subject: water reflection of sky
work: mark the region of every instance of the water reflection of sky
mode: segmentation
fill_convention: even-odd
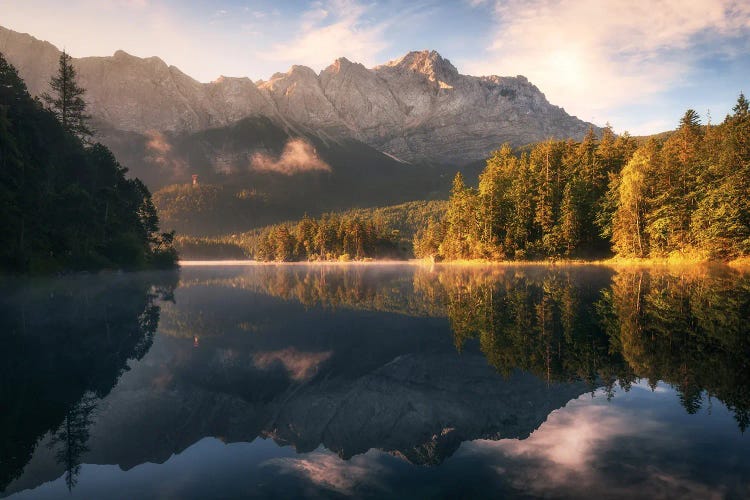
[[[313,452],[297,454],[290,447],[280,447],[270,440],[257,439],[253,442],[225,444],[214,438],[204,438],[162,464],[145,463],[125,471],[114,465],[84,465],[71,498],[195,498],[245,496],[351,495],[358,496],[408,495],[413,496],[492,496],[503,492],[517,496],[622,498],[627,497],[656,498],[738,498],[750,496],[750,436],[741,434],[730,412],[720,402],[706,400],[703,408],[693,415],[686,413],[674,391],[662,383],[653,390],[643,383],[634,385],[628,394],[621,390],[609,401],[601,391],[581,396],[549,415],[545,423],[526,439],[478,440],[463,443],[456,453],[438,467],[415,466],[398,457],[374,449],[345,461],[322,447]],[[18,494],[13,498],[56,498],[69,495],[63,477]]]

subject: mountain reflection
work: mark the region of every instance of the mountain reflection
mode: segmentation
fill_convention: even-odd
[[[89,430],[98,400],[107,395],[115,385],[130,359],[140,359],[149,351],[159,319],[160,308],[157,301],[170,297],[177,281],[174,273],[159,274],[94,277],[70,277],[51,282],[41,280],[23,284],[13,281],[2,283],[0,297],[0,338],[3,347],[0,351],[0,491],[19,476],[41,438],[48,432],[53,434],[47,445],[65,470],[65,480],[69,489],[75,485],[82,455],[88,451]]]
[[[585,381],[590,388],[603,387],[611,398],[615,384],[627,390],[634,381],[645,378],[653,387],[661,379],[678,390],[683,407],[691,414],[701,407],[703,396],[718,398],[733,411],[741,430],[748,428],[750,403],[749,381],[750,371],[750,276],[726,268],[678,270],[658,269],[614,270],[591,266],[569,267],[478,267],[440,266],[433,268],[358,266],[265,266],[224,278],[201,279],[199,275],[182,286],[207,285],[238,288],[297,302],[307,307],[376,311],[415,316],[448,317],[456,350],[460,351],[469,339],[476,339],[488,363],[506,377],[519,368],[549,382]],[[201,329],[201,335],[227,331],[225,326]],[[204,318],[204,312],[190,311]],[[182,328],[193,322],[181,321]]]

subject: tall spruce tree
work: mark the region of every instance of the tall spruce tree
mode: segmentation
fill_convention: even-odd
[[[79,86],[76,79],[76,71],[72,64],[72,57],[64,51],[60,55],[57,75],[52,77],[49,83],[52,93],[43,93],[41,97],[46,104],[49,110],[53,112],[66,131],[76,136],[85,142],[89,141],[93,134],[87,123],[90,117],[86,112],[86,104],[83,98],[86,90]]]

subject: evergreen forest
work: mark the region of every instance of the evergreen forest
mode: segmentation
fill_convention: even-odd
[[[747,99],[741,93],[732,113],[720,125],[702,124],[696,111],[688,110],[681,119],[678,128],[666,138],[652,137],[641,144],[627,134],[616,136],[608,126],[598,138],[592,129],[581,142],[551,140],[537,144],[517,157],[507,144],[492,154],[480,176],[477,188],[469,187],[459,173],[454,179],[449,205],[444,217],[431,220],[414,238],[415,256],[452,260],[460,259],[517,260],[560,258],[597,258],[610,256],[644,258],[680,257],[690,259],[730,260],[750,255],[750,118]]]
[[[84,88],[78,87],[70,56],[64,53],[60,57],[58,74],[50,81],[51,93],[43,95],[41,100],[32,98],[15,68],[0,53],[0,222],[4,230],[0,233],[0,271],[24,273],[44,273],[74,270],[92,270],[106,268],[132,269],[175,266],[177,256],[172,244],[173,233],[159,233],[159,220],[148,189],[140,180],[126,178],[127,169],[120,165],[110,150],[102,144],[93,142],[83,99]]]

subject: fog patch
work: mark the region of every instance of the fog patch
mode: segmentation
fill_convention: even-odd
[[[288,140],[279,158],[275,158],[262,153],[255,153],[252,157],[250,165],[252,170],[263,172],[276,172],[281,174],[290,176],[296,174],[306,172],[319,171],[330,172],[331,168],[328,164],[318,157],[314,147],[308,142],[302,139],[297,138]]]
[[[162,133],[156,130],[147,130],[145,134],[147,141],[145,145],[146,151],[146,160],[162,168],[171,170],[176,173],[181,173],[186,170],[186,166],[185,162],[174,154],[172,146],[167,137]]]

